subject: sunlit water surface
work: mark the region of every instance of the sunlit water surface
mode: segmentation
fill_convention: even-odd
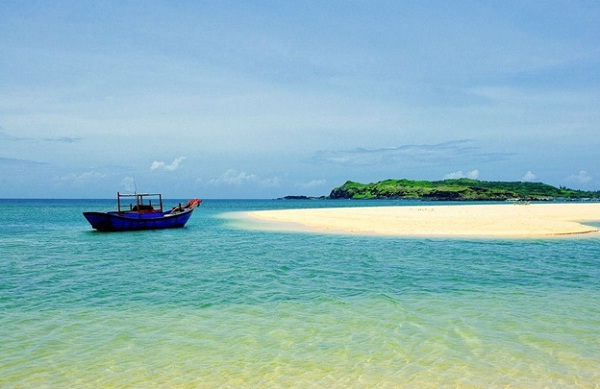
[[[599,238],[496,240],[383,238],[259,230],[247,220],[231,220],[231,212],[289,207],[356,206],[365,202],[289,201],[205,201],[184,229],[119,233],[94,232],[80,213],[85,210],[109,210],[113,200],[0,200],[0,388],[58,387],[301,388],[433,388],[444,387],[477,388],[511,387],[518,388],[599,388],[600,379],[600,242]],[[402,202],[370,202],[366,205],[398,205]]]

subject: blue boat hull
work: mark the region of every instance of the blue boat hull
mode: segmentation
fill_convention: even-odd
[[[188,209],[182,212],[172,214],[169,212],[159,212],[141,213],[133,212],[129,213],[107,212],[84,212],[83,214],[93,228],[99,231],[130,231],[175,228],[180,228],[184,226],[191,216],[193,209]]]

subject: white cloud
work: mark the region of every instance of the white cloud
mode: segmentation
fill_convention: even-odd
[[[171,164],[166,164],[165,162],[161,161],[154,161],[149,169],[153,170],[157,170],[157,169],[169,171],[173,171],[177,169],[182,161],[186,159],[187,158],[182,156],[173,160]]]
[[[578,173],[572,175],[567,178],[567,180],[581,184],[587,183],[591,181],[592,180],[592,176],[588,174],[588,172],[583,170]]]
[[[467,178],[476,180],[478,179],[480,174],[479,170],[475,169],[465,174],[461,171],[458,171],[446,174],[443,179],[452,179]]]
[[[154,170],[162,168],[165,166],[165,163],[161,161],[154,161],[151,166],[151,170]]]
[[[248,174],[244,171],[238,171],[233,169],[229,169],[218,178],[209,180],[209,184],[214,185],[241,185],[245,183],[257,181],[256,175],[252,174]]]
[[[522,176],[521,181],[526,182],[532,182],[536,180],[537,179],[536,175],[531,172],[532,171],[527,171],[523,177]]]
[[[455,172],[449,173],[443,176],[445,177],[442,178],[447,179],[454,179],[463,178],[464,176],[463,172],[461,171],[457,171]]]
[[[121,184],[125,189],[125,190],[130,193],[134,193],[138,190],[136,190],[136,186],[135,179],[132,177],[126,177],[122,180]]]
[[[473,179],[475,180],[479,178],[479,174],[480,174],[478,170],[476,169],[472,171],[471,170],[468,174],[467,172],[467,178]]]
[[[220,176],[220,177],[209,180],[208,184],[215,186],[240,186],[244,184],[253,183],[261,186],[268,187],[276,187],[280,186],[280,181],[277,177],[262,179],[258,176],[254,174],[249,174],[244,171],[238,171],[234,169],[229,169]]]

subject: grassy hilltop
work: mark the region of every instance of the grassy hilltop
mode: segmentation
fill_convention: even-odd
[[[583,191],[570,189],[563,187],[557,188],[553,186],[541,183],[523,182],[498,182],[482,181],[462,178],[464,179],[450,179],[438,181],[393,180],[393,179],[367,184],[349,181],[331,191],[329,198],[334,199],[418,199],[448,201],[492,201],[515,200],[529,201],[544,200],[553,200],[600,199],[600,191]]]

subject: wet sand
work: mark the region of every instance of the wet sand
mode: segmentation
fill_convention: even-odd
[[[281,229],[291,228],[322,232],[363,234],[370,235],[407,236],[484,237],[532,237],[559,236],[579,234],[598,234],[600,228],[584,224],[587,222],[600,222],[600,203],[540,203],[530,204],[509,203],[488,205],[452,205],[396,206],[278,210],[248,212],[249,217],[280,224]]]

